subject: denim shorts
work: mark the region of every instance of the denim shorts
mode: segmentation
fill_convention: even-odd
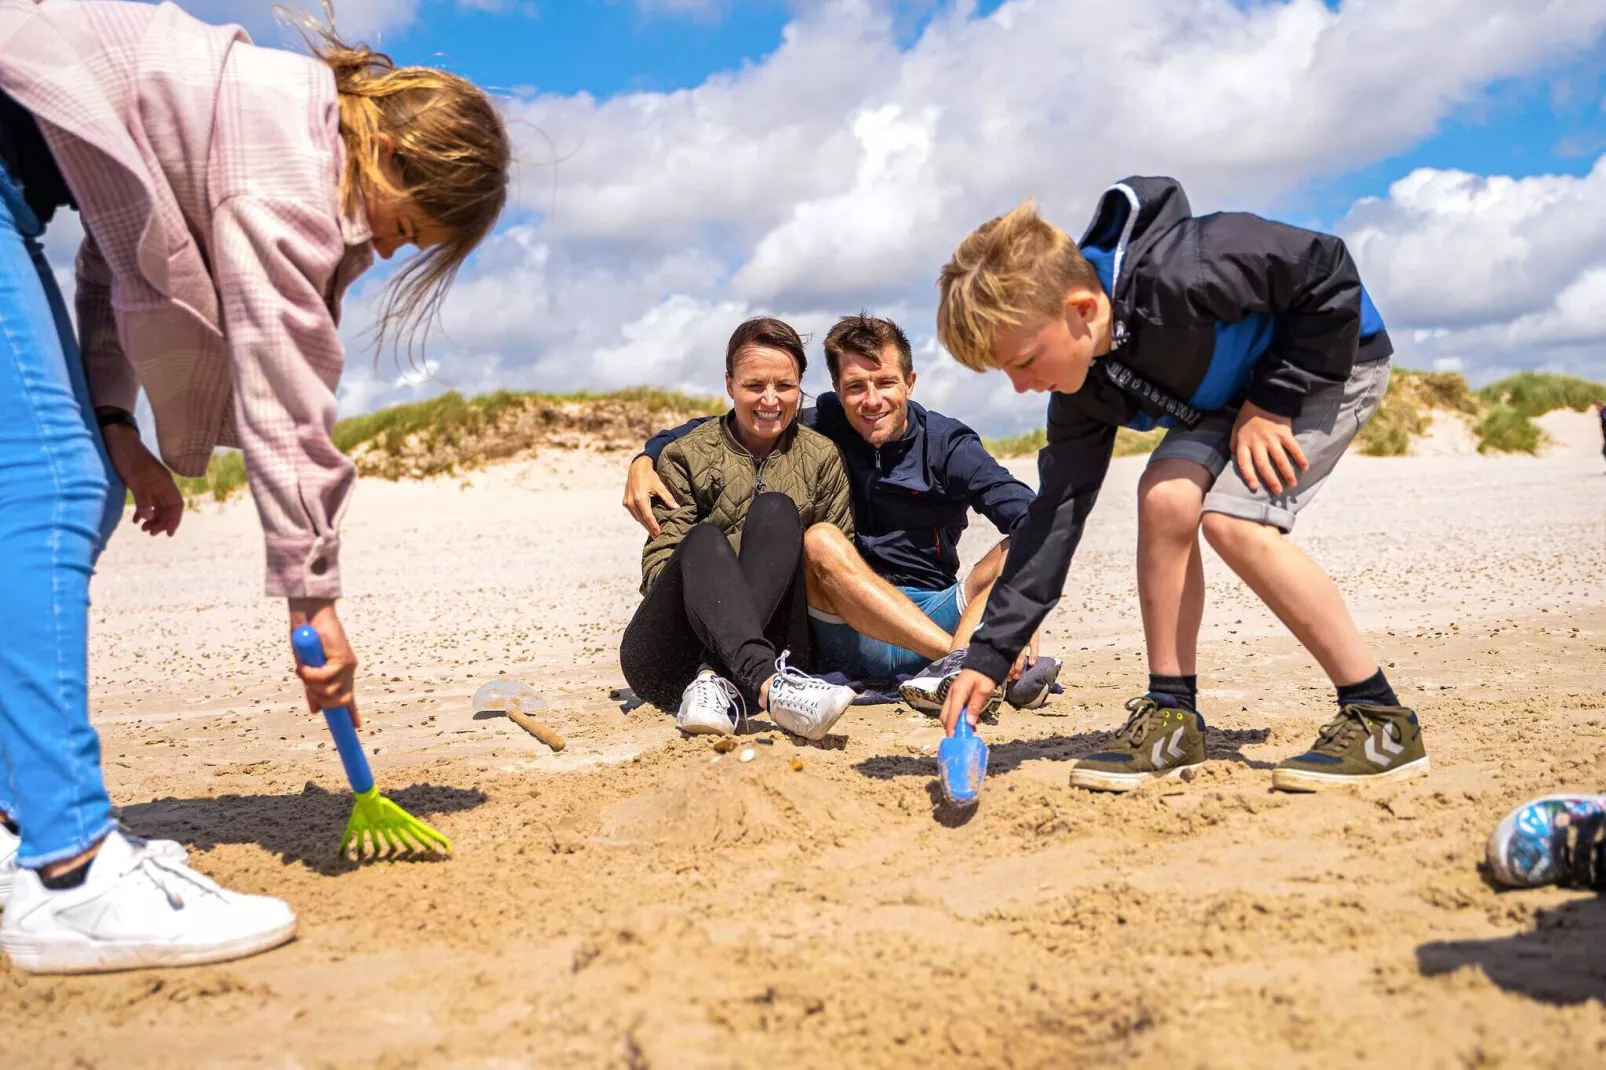
[[[853,679],[890,679],[915,673],[930,663],[930,659],[918,653],[861,634],[838,617],[809,607],[813,667],[818,672],[841,672]],[[945,589],[933,590],[909,587],[898,587],[929,619],[950,634],[956,630],[966,605],[963,581]]]

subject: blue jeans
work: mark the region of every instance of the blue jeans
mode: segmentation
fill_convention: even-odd
[[[98,736],[88,721],[87,642],[90,580],[97,557],[121,517],[124,489],[107,458],[94,418],[82,362],[63,300],[37,239],[44,229],[0,166],[0,622],[0,806],[23,830],[18,864],[32,869],[76,856],[94,845],[115,826],[101,771]]]
[[[931,660],[916,652],[861,634],[836,616],[826,614],[811,607],[809,611],[813,669],[820,672],[842,672],[851,679],[864,680],[893,679],[918,673]],[[963,585],[961,581],[948,588],[935,590],[907,587],[898,587],[929,619],[951,635],[957,628],[965,607]]]

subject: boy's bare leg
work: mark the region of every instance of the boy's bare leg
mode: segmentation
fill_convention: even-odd
[[[1336,687],[1367,681],[1379,668],[1357,628],[1337,587],[1321,568],[1273,526],[1214,512],[1204,515],[1202,527],[1206,539],[1227,564],[1239,575],[1316,659]]]
[[[955,649],[952,637],[932,621],[904,595],[868,566],[850,541],[833,524],[815,524],[805,532],[805,574],[809,606],[842,618],[848,625],[863,635],[914,651],[935,662]]]
[[[968,647],[972,635],[981,622],[992,587],[1001,573],[1008,552],[1009,540],[1005,537],[977,562],[963,582],[966,599],[966,607],[956,628],[953,641],[955,650]]]
[[[1138,520],[1137,579],[1150,673],[1162,676],[1191,676],[1196,674],[1197,643],[1204,609],[1204,579],[1199,533],[1203,500],[1212,478],[1205,466],[1178,458],[1163,458],[1152,463],[1143,474],[1138,489]]]

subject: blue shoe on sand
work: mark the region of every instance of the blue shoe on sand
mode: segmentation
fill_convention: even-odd
[[[1521,888],[1549,885],[1606,890],[1606,794],[1559,793],[1536,798],[1514,809],[1497,826],[1489,838],[1487,856],[1493,878],[1502,885]]]

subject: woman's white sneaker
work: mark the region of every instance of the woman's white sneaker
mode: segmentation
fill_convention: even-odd
[[[683,693],[682,703],[676,718],[676,727],[688,735],[700,734],[733,735],[745,713],[745,703],[736,687],[728,681],[714,674],[705,672],[699,674]]]
[[[812,741],[818,741],[825,736],[855,699],[856,693],[849,687],[831,684],[808,675],[785,664],[790,652],[784,652],[776,663],[777,674],[771,678],[767,700],[767,709],[772,719],[784,730]]]
[[[0,825],[0,910],[3,910],[12,888],[18,868],[16,860],[20,849],[20,838],[3,825]],[[187,861],[188,852],[182,845],[174,841],[164,839],[146,840],[125,829],[121,829],[132,845],[161,857],[182,863]]]
[[[0,927],[0,948],[19,970],[37,973],[83,973],[218,962],[254,954],[287,942],[295,935],[296,917],[288,905],[278,899],[232,893],[186,866],[131,842],[121,831],[113,831],[102,844],[81,886],[62,890],[47,890],[34,870],[19,869]]]

